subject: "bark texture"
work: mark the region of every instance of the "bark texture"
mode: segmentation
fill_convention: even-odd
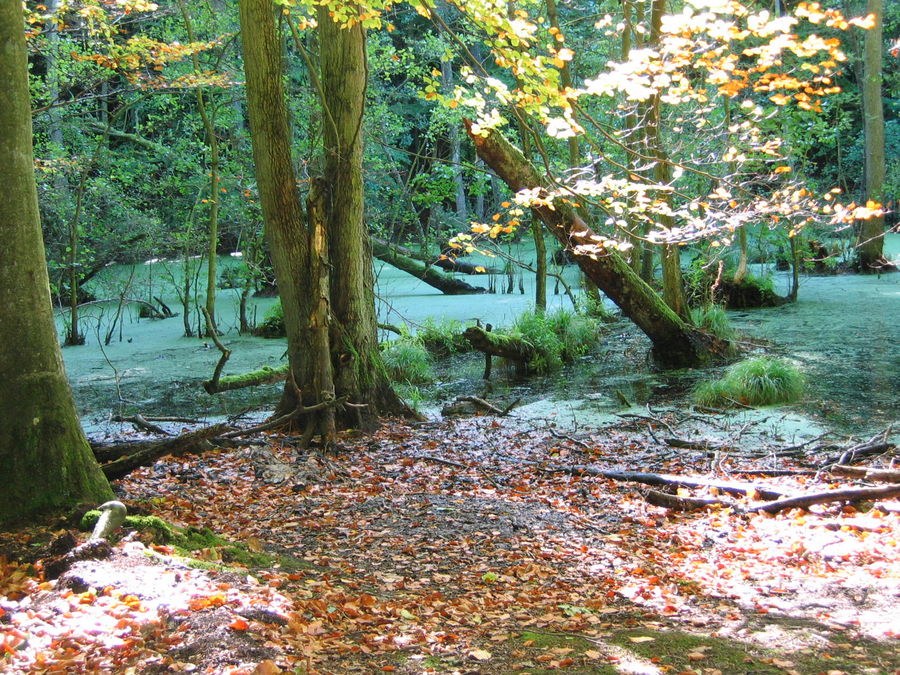
[[[0,389],[0,474],[4,482],[0,495],[0,524],[13,522],[45,510],[63,507],[82,501],[102,502],[112,498],[111,490],[91,452],[77,416],[62,361],[54,325],[33,170],[31,116],[22,4],[14,0],[1,0],[0,5],[0,117],[0,234],[4,243],[0,253],[0,377],[3,385]]]
[[[291,371],[299,377],[302,370],[304,354],[305,325],[308,314],[307,294],[303,290],[305,264],[309,257],[303,210],[291,159],[290,132],[282,82],[282,46],[277,34],[274,18],[276,8],[273,0],[240,0],[239,5],[248,109],[255,167],[266,236],[282,302]],[[279,411],[285,413],[296,408],[297,403],[294,389],[288,382]]]
[[[343,414],[358,414],[370,420],[380,413],[405,413],[405,408],[391,387],[381,359],[377,341],[372,254],[364,220],[364,195],[362,174],[363,120],[367,79],[366,33],[359,22],[343,26],[333,22],[326,5],[317,9],[324,119],[325,182],[329,190],[326,201],[329,256],[333,275],[331,280],[332,342],[336,395],[366,407],[346,409]]]
[[[865,31],[864,46],[863,81],[861,88],[865,145],[865,182],[867,199],[881,203],[884,197],[885,166],[885,130],[882,94],[883,0],[868,0],[866,13],[876,15],[876,23],[872,29]],[[883,255],[884,215],[861,221],[858,245],[858,261],[861,272],[879,272],[887,262]]]
[[[601,248],[602,237],[596,234],[571,207],[557,199],[551,208],[547,206],[532,207],[535,213],[564,247],[572,252],[574,260],[591,280],[649,337],[653,344],[653,356],[660,366],[668,368],[680,368],[700,365],[725,348],[725,344],[717,344],[708,336],[683,321],[648,284],[641,279],[618,252]],[[470,133],[472,140],[479,155],[504,181],[515,192],[525,188],[544,187],[544,181],[532,164],[496,130],[489,130],[485,136]]]

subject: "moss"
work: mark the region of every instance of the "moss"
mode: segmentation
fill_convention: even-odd
[[[279,567],[286,570],[304,569],[311,567],[307,562],[285,555],[270,555],[260,552],[251,551],[245,544],[224,539],[208,528],[178,528],[155,516],[144,516],[136,515],[126,517],[123,527],[137,530],[150,536],[153,543],[171,545],[177,555],[187,559],[190,566],[206,569],[222,569],[232,565],[249,568],[264,568]],[[80,528],[85,531],[92,530],[100,515],[98,510],[87,511],[82,518]]]

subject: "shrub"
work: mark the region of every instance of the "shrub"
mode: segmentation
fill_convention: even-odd
[[[434,378],[431,366],[431,360],[428,352],[420,342],[414,338],[404,337],[382,344],[382,359],[389,377],[396,382],[411,384],[419,384],[431,382]]]
[[[765,357],[755,357],[737,363],[730,367],[722,379],[712,382],[702,383],[694,390],[694,399],[699,405],[718,406],[727,406],[737,404],[756,407],[789,403],[797,400],[802,395],[805,383],[802,375],[796,367],[784,359]]]
[[[438,322],[429,317],[423,323],[417,331],[416,336],[418,340],[430,353],[440,357],[471,351],[471,345],[462,335],[465,326],[459,321],[444,319]]]
[[[286,333],[283,310],[280,297],[271,308],[265,313],[263,321],[253,331],[254,335],[267,338],[274,338],[285,337]]]
[[[560,310],[548,315],[529,310],[518,318],[511,331],[511,335],[525,341],[535,349],[536,353],[528,365],[531,371],[542,374],[550,372],[562,366],[564,362],[570,362],[588,352],[597,343],[599,326],[596,319],[583,315],[578,315],[566,310]]]

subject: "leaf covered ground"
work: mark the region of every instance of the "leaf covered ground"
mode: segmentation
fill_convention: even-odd
[[[896,500],[862,505],[826,504],[770,516],[714,507],[683,514],[646,503],[640,485],[551,470],[573,465],[722,477],[741,471],[802,468],[821,460],[813,446],[780,454],[762,447],[671,448],[657,442],[685,419],[661,416],[570,435],[534,421],[477,417],[411,426],[391,422],[372,434],[343,437],[340,451],[328,455],[299,451],[292,437],[269,435],[242,446],[178,458],[169,456],[117,483],[117,491],[132,513],[152,514],[177,527],[176,535],[154,526],[124,534],[108,559],[78,561],[56,581],[43,578],[49,542],[72,523],[36,527],[0,535],[0,672],[409,673],[830,673],[900,673],[900,508]],[[808,472],[775,477],[743,476],[760,484],[798,493],[840,486],[827,474]]]

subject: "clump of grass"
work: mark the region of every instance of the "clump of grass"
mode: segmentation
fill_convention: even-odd
[[[472,349],[471,345],[462,335],[465,328],[461,322],[455,320],[443,319],[438,322],[429,316],[416,331],[416,337],[429,353],[439,357],[443,357],[466,352]]]
[[[566,310],[559,310],[549,315],[530,310],[519,316],[511,330],[511,335],[526,342],[534,348],[535,354],[528,366],[531,371],[540,374],[544,374],[560,368],[563,364],[587,353],[597,343],[599,326],[596,319],[583,315],[578,315]]]
[[[434,377],[431,365],[431,358],[428,352],[419,340],[410,336],[404,336],[399,339],[382,344],[382,359],[389,377],[395,382],[414,385],[427,383],[433,381]]]
[[[756,407],[790,403],[799,399],[803,392],[805,384],[804,377],[796,367],[784,359],[765,357],[755,357],[737,363],[730,367],[723,378],[717,381],[702,383],[696,388],[693,395],[696,403],[706,406],[726,406],[738,404]]]
[[[715,304],[708,304],[702,307],[698,307],[691,310],[691,316],[694,324],[703,330],[723,340],[733,340],[736,334],[734,329],[731,325],[726,313],[723,307]]]

